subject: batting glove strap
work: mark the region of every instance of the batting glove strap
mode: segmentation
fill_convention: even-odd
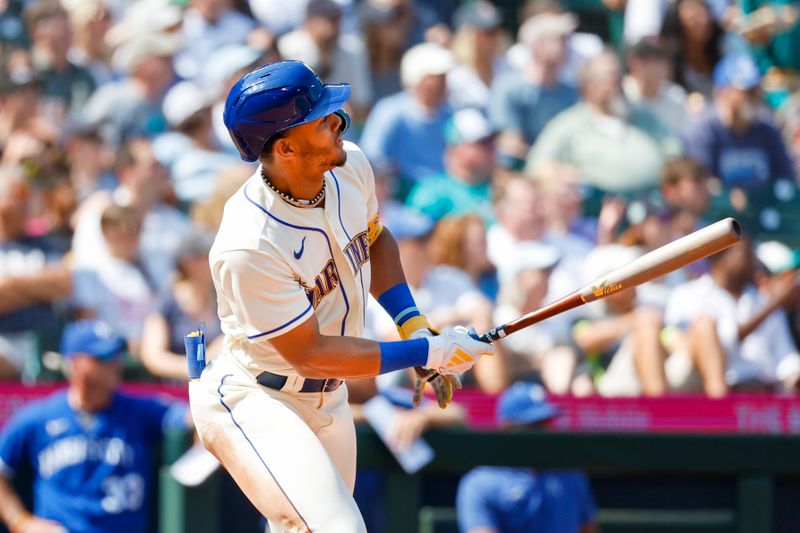
[[[431,327],[427,319],[424,315],[420,315],[409,319],[401,326],[398,326],[398,330],[402,340],[428,337],[437,334]]]
[[[479,341],[470,334],[470,330],[461,326],[443,330],[440,335],[426,338],[429,346],[428,357],[425,367],[447,375],[460,374],[468,370],[484,355],[493,355],[496,349],[493,345]]]

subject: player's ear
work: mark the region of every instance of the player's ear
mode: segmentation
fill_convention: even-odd
[[[295,152],[294,148],[290,140],[284,137],[277,140],[274,144],[273,148],[273,152],[274,156],[282,158],[288,158],[293,156]]]

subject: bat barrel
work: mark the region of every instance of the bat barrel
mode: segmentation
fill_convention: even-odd
[[[719,252],[737,243],[741,238],[741,227],[734,218],[726,218],[656,249],[601,277],[583,288],[579,292],[583,301],[588,302],[601,298],[609,294],[647,282],[699,260]]]
[[[492,342],[502,338],[509,334],[578,306],[604,297],[610,294],[647,282],[721,251],[737,243],[741,238],[742,231],[738,222],[732,218],[726,218],[665,245],[642,256],[616,269],[586,286],[542,308],[527,314],[508,323],[498,326],[478,338],[485,342]]]

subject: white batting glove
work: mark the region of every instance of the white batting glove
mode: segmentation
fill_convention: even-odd
[[[470,369],[484,355],[494,355],[495,347],[491,344],[485,343],[470,335],[471,331],[461,325],[441,331],[439,336],[428,337],[429,348],[428,357],[425,368],[447,375],[461,374]],[[473,329],[472,333],[477,336]]]

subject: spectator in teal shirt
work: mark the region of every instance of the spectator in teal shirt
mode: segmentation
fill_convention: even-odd
[[[445,138],[447,146],[445,156],[445,174],[430,176],[416,184],[407,199],[406,204],[435,220],[451,215],[456,216],[472,213],[479,215],[488,223],[493,222],[493,211],[491,199],[491,178],[494,167],[493,131],[486,117],[477,109],[465,108],[455,113],[445,125]]]
[[[773,88],[767,91],[765,96],[769,104],[776,108],[785,101],[791,91],[792,83],[796,84],[800,74],[800,24],[792,21],[793,11],[797,9],[795,0],[740,0],[740,6],[744,15],[751,15],[758,10],[772,10],[772,16],[762,18],[771,21],[778,21],[770,29],[770,24],[755,25],[744,24],[751,31],[744,31],[743,36],[749,43],[761,71],[770,75],[775,83]],[[758,19],[758,15],[750,17],[750,20]]]

